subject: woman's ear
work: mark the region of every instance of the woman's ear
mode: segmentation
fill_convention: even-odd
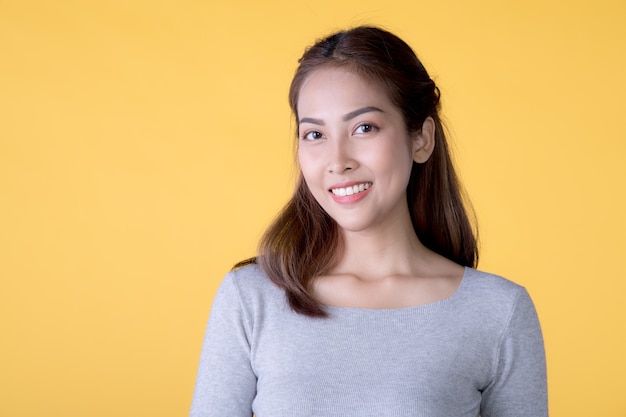
[[[421,128],[418,132],[414,133],[412,138],[413,144],[413,160],[417,163],[425,163],[431,155],[435,146],[435,123],[432,117],[428,116],[425,120]]]

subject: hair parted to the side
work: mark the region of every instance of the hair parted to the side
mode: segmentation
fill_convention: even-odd
[[[320,68],[339,67],[348,69],[381,86],[402,113],[409,133],[418,132],[427,117],[432,117],[435,123],[435,146],[432,156],[423,164],[414,163],[407,189],[407,200],[415,233],[425,247],[463,266],[476,267],[478,260],[477,240],[465,206],[465,199],[452,162],[440,116],[439,90],[409,45],[393,34],[377,27],[362,26],[333,34],[319,41],[304,52],[291,84],[289,101],[297,123],[299,119],[297,105],[301,85],[311,73]],[[342,242],[337,223],[317,203],[300,174],[293,197],[268,229],[261,240],[257,257],[240,263],[234,267],[257,262],[273,282],[286,291],[288,302],[295,312],[312,317],[326,317],[327,313],[311,293],[311,283],[314,278],[331,270],[342,254]]]

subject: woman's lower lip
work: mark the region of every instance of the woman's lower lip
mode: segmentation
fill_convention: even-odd
[[[336,195],[331,192],[330,193],[334,201],[340,204],[352,204],[357,202],[364,198],[370,191],[373,188],[371,187],[359,193],[343,196]]]

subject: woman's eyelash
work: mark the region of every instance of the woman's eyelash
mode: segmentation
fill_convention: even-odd
[[[323,135],[320,132],[316,131],[308,131],[303,134],[302,139],[309,140],[314,140],[321,139]]]
[[[364,123],[356,127],[355,131],[361,133],[368,133],[377,129],[377,126],[373,125],[375,124],[368,123]]]
[[[354,133],[359,133],[364,134],[372,132],[379,129],[377,126],[371,123],[363,123],[354,128]],[[323,138],[323,134],[321,132],[313,130],[314,131],[307,131],[302,134],[301,139],[313,141],[318,140]]]

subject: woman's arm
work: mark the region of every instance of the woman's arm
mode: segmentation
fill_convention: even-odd
[[[494,366],[494,373],[491,383],[483,392],[483,397],[481,405],[481,417],[496,417],[523,416],[544,417],[548,416],[546,371],[545,353],[542,333],[534,306],[527,292],[524,290],[518,295],[506,329],[502,336]]]
[[[249,336],[251,332],[250,324],[246,317],[238,291],[233,281],[235,275],[231,273],[226,276],[215,296],[203,344],[190,417],[252,417],[252,404],[256,391],[256,377],[251,366]]]

